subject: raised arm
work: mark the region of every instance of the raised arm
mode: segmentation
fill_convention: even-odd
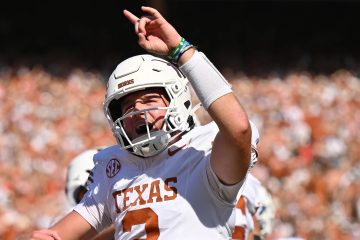
[[[211,166],[218,178],[225,184],[234,184],[239,182],[245,177],[249,167],[250,162],[251,142],[251,129],[247,115],[244,109],[232,91],[228,83],[207,58],[202,54],[192,48],[181,55],[177,62],[181,69],[188,78],[198,96],[207,110],[218,126],[220,130],[214,141],[211,159]],[[172,50],[178,46],[182,38],[173,26],[165,20],[157,10],[149,7],[140,7],[147,16],[138,17],[124,9],[124,14],[128,19],[134,25],[138,40],[139,45],[147,51],[151,53],[167,56]]]

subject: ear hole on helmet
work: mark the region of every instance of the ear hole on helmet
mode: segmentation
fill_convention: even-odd
[[[184,104],[184,106],[188,109],[190,107],[191,103],[188,99]]]
[[[191,128],[195,126],[195,122],[194,121],[193,116],[190,115],[187,120],[188,123]]]

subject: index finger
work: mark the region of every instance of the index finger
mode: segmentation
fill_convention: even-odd
[[[142,5],[141,10],[151,15],[156,18],[161,18],[162,16],[157,10],[151,7],[143,6]]]
[[[125,9],[123,12],[124,15],[131,23],[136,24],[136,23],[139,19],[138,17],[133,14],[129,11]]]

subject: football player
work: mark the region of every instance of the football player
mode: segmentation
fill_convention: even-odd
[[[89,189],[82,200],[73,211],[51,228],[34,232],[31,239],[87,239],[114,223],[115,227],[115,239],[231,239],[234,223],[232,215],[237,195],[244,183],[250,166],[251,150],[251,127],[246,112],[233,92],[230,85],[203,53],[199,51],[179,34],[172,25],[168,23],[156,9],[148,7],[141,7],[145,15],[139,18],[125,9],[123,14],[134,26],[139,45],[150,53],[163,56],[162,58],[151,55],[140,55],[129,58],[119,64],[109,78],[104,104],[104,111],[118,145],[107,148],[94,155],[93,183],[89,184]],[[195,127],[189,85],[189,81],[203,105],[214,121],[204,126]]]

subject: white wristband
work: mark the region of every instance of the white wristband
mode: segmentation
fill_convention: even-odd
[[[194,54],[184,65],[180,66],[180,69],[185,75],[189,80],[200,101],[203,105],[205,109],[208,109],[211,104],[217,99],[231,92],[231,86],[222,75],[208,59],[203,53],[197,51],[196,50]]]

